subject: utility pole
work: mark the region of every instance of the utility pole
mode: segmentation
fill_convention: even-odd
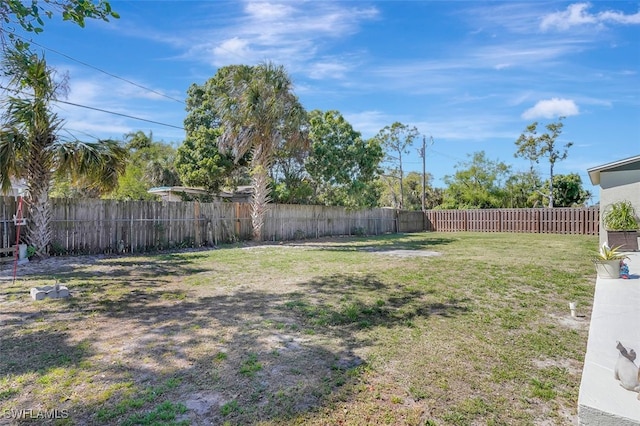
[[[422,195],[421,199],[422,203],[422,211],[425,212],[426,210],[426,201],[425,197],[426,189],[426,138],[423,134],[422,147],[418,148],[418,152],[422,160]],[[434,141],[432,135],[430,138],[430,145],[433,145]]]
[[[423,134],[422,144],[422,148],[418,148],[418,152],[422,160],[422,186],[421,203],[421,207],[424,214],[425,210],[425,201],[426,179],[426,140]]]

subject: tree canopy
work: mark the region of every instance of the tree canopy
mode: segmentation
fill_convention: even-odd
[[[478,208],[478,209],[503,207],[504,194],[502,185],[508,176],[511,168],[506,164],[500,161],[488,159],[484,151],[480,151],[469,155],[469,161],[458,163],[456,167],[456,173],[452,176],[446,176],[444,181],[448,185],[444,192],[443,208]]]
[[[592,194],[583,188],[582,184],[582,180],[577,173],[572,173],[568,174],[556,174],[553,178],[553,193],[554,207],[579,207],[583,206]],[[543,186],[544,190],[543,193],[549,193],[551,185],[547,179]],[[538,199],[542,202],[543,197],[541,192],[537,192]]]
[[[404,208],[408,210],[422,210],[422,188],[423,178],[421,173],[411,171],[406,174],[403,184],[405,205]],[[379,205],[383,206],[396,207],[400,206],[398,197],[400,192],[398,180],[383,176],[379,180],[381,191]],[[439,188],[434,188],[431,183],[433,178],[431,174],[426,173],[425,180],[425,209],[432,209],[442,204],[443,190]]]
[[[122,200],[152,200],[156,197],[148,192],[149,188],[160,186],[179,186],[181,182],[174,165],[175,155],[175,149],[168,144],[153,141],[153,137],[151,131],[148,135],[141,131],[127,133],[124,138],[125,146],[128,152],[128,159],[124,173],[120,176],[117,188],[106,196],[110,198]]]
[[[378,186],[376,180],[381,171],[379,166],[384,154],[380,145],[376,139],[364,140],[359,132],[355,131],[339,112],[334,110],[324,112],[315,109],[309,114],[310,130],[311,152],[305,163],[306,169],[310,176],[315,188],[316,200],[322,204],[329,205],[338,205],[352,207],[372,207],[378,204],[379,195]]]
[[[545,126],[548,132],[538,135],[538,122],[531,123],[520,136],[516,142],[518,149],[514,156],[528,159],[532,162],[539,163],[540,159],[547,157],[550,168],[550,172],[548,198],[548,205],[550,208],[554,207],[554,192],[553,188],[554,180],[554,168],[556,162],[566,159],[568,154],[568,150],[574,143],[568,142],[561,148],[556,146],[556,142],[562,131],[563,125],[562,121],[565,117],[560,117],[557,122],[550,123]]]
[[[45,25],[45,19],[50,19],[59,14],[64,21],[70,21],[84,28],[86,19],[98,19],[106,21],[112,18],[119,19],[119,14],[111,8],[110,2],[102,0],[97,1],[91,0],[1,0],[0,5],[0,18],[7,26],[3,25],[0,31],[3,41],[6,34],[18,50],[23,50],[29,46],[28,42],[16,38],[15,31],[20,28],[27,32],[38,33],[42,32]]]
[[[396,179],[399,184],[399,208],[404,208],[404,173],[403,156],[409,154],[409,149],[413,144],[414,141],[419,135],[418,129],[414,126],[409,126],[395,121],[392,125],[383,127],[375,137],[386,152],[385,162],[389,165],[387,175],[392,178]]]
[[[181,146],[177,149],[175,164],[178,173],[182,182],[186,185],[203,188],[213,194],[217,193],[223,186],[234,186],[233,177],[235,172],[247,164],[248,155],[235,162],[231,153],[221,152],[217,143],[222,131],[219,115],[214,104],[217,87],[222,85],[222,80],[231,68],[224,68],[219,70],[217,74],[202,85],[193,84],[188,89],[186,101],[187,114],[184,123],[186,138]]]

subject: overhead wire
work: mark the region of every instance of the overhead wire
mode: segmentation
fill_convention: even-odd
[[[184,100],[181,100],[170,96],[163,93],[147,87],[127,79],[114,74],[92,65],[80,60],[74,58],[66,54],[54,49],[48,47],[34,41],[21,36],[17,34],[14,35],[30,43],[38,46],[44,49],[64,57],[70,60],[97,71],[116,79],[120,80],[137,87],[147,91],[180,103],[185,104]]]
[[[53,99],[54,102],[56,102],[73,106],[101,112],[136,120],[181,130],[185,130],[184,127],[160,122],[158,121],[137,117],[131,115],[103,109],[71,102],[58,99]],[[19,90],[10,88],[0,85],[0,89],[11,91],[15,93],[19,93],[25,95],[31,96],[32,95]]]
[[[168,127],[174,128],[182,130],[185,130],[184,127],[174,125],[160,122],[156,121],[133,116],[127,114],[110,111],[95,107],[88,106],[66,101],[64,101],[57,99],[56,102],[97,111],[132,119],[146,122],[163,126]]]

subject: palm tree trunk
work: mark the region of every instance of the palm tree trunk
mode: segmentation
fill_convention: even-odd
[[[253,168],[252,173],[252,180],[253,192],[251,200],[252,237],[254,241],[263,241],[263,230],[265,219],[265,214],[268,208],[268,203],[269,199],[268,194],[268,181],[268,168],[263,165],[258,165]]]
[[[34,144],[32,155],[29,162],[28,171],[28,187],[26,201],[30,220],[27,225],[27,230],[26,237],[27,243],[35,248],[37,257],[44,258],[48,257],[52,233],[50,227],[50,223],[52,215],[49,194],[51,179],[50,163],[47,152],[41,148],[40,144]]]
[[[51,212],[51,205],[48,196],[48,190],[39,188],[29,194],[27,203],[30,220],[27,225],[27,235],[26,233],[27,244],[33,246],[36,250],[35,255],[41,258],[46,258],[49,254],[49,248],[52,233],[50,228]]]

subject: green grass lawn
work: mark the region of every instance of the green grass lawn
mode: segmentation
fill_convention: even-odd
[[[0,418],[31,409],[19,423],[82,425],[237,424],[470,425],[574,424],[595,279],[591,253],[597,249],[597,237],[563,235],[448,233],[415,234],[300,241],[291,244],[223,246],[216,250],[141,256],[64,258],[28,265],[14,285],[9,278],[0,282]],[[72,299],[33,302],[27,293],[32,286],[52,284],[55,278],[70,288]],[[440,256],[395,256],[393,250],[436,251]],[[576,301],[582,318],[571,319],[567,303]],[[58,419],[31,419],[36,415],[51,415],[57,409]]]

